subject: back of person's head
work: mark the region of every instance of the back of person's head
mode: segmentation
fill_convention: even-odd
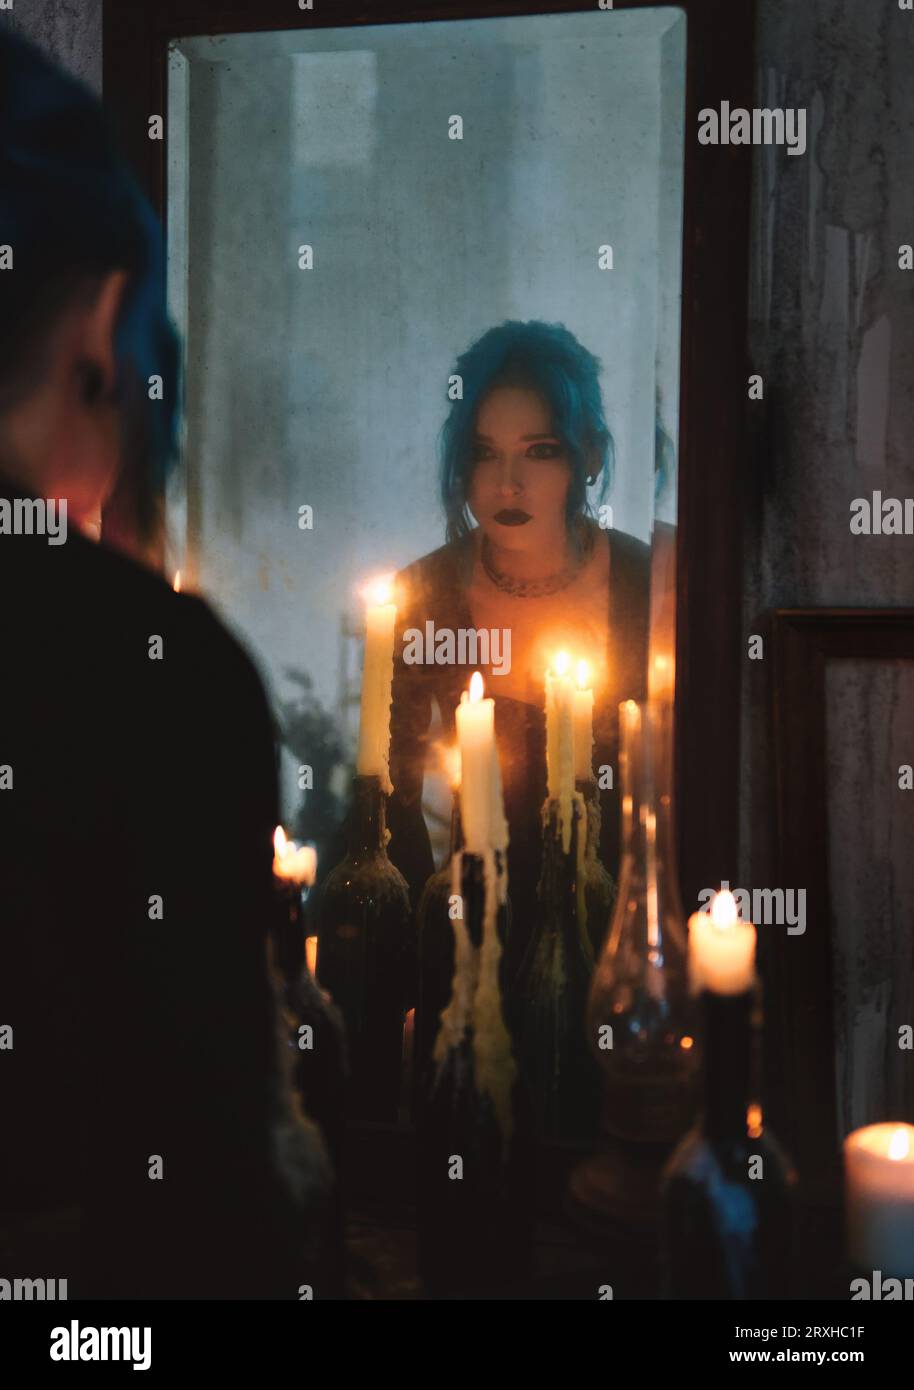
[[[0,29],[0,467],[4,466],[5,427],[16,408],[40,389],[49,371],[55,326],[68,311],[90,303],[113,270],[127,273],[112,337],[118,378],[112,395],[119,412],[123,453],[135,467],[141,504],[137,520],[144,531],[152,525],[155,497],[161,492],[174,447],[179,345],[164,308],[164,257],[158,221],[120,153],[104,110],[89,88],[51,63],[38,49],[4,27]]]

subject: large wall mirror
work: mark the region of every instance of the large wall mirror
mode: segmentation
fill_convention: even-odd
[[[737,860],[740,639],[739,473],[746,384],[745,323],[750,163],[739,149],[698,145],[697,112],[722,100],[751,105],[753,7],[712,0],[584,6],[563,0],[534,15],[520,0],[377,2],[369,14],[354,0],[304,10],[277,0],[235,5],[105,1],[105,97],[168,229],[170,306],[186,341],[182,462],[168,501],[168,544],[161,564],[211,601],[257,657],[284,732],[283,815],[305,839],[338,821],[356,748],[365,582],[392,573],[408,588],[413,616],[512,632],[511,654],[463,652],[499,701],[514,768],[506,794],[531,804],[543,778],[542,669],[559,644],[587,662],[595,701],[595,765],[613,764],[617,700],[648,693],[674,697],[681,878],[687,902]],[[440,750],[453,719],[453,687],[438,679],[428,713],[391,751],[405,792],[420,799],[432,856],[443,853],[448,789]],[[149,139],[153,112],[161,112],[166,139]],[[313,766],[314,788],[299,787],[299,765]],[[607,786],[607,827],[619,825]],[[461,602],[440,607],[448,586]]]
[[[672,644],[675,570],[667,561],[676,523],[686,18],[681,9],[666,8],[197,37],[173,41],[168,64],[169,165],[166,185],[171,306],[186,343],[186,432],[181,471],[169,503],[170,565],[206,594],[260,660],[284,734],[283,816],[300,837],[322,842],[344,806],[357,746],[365,585],[377,576],[408,572],[413,631],[434,620],[438,658],[457,668],[394,682],[393,794],[418,805],[437,861],[446,850],[450,797],[445,759],[460,689],[479,665],[495,705],[517,879],[530,862],[546,783],[544,673],[559,648],[586,662],[594,703],[595,763],[603,769],[607,859],[616,867],[618,701],[646,694],[650,613],[654,607],[654,662],[671,688]],[[492,651],[455,648],[451,662],[438,634],[472,630],[492,634]],[[414,814],[391,852],[421,882]],[[432,694],[426,727],[413,717],[427,687]],[[314,787],[301,790],[301,766],[313,768]]]

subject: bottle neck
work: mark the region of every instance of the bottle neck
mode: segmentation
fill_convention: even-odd
[[[623,842],[620,878],[625,880],[624,894],[644,897],[644,920],[648,948],[660,959],[663,955],[664,937],[673,936],[685,951],[685,918],[679,885],[672,801],[672,711],[668,706],[647,704],[640,706],[634,719],[623,709],[620,754],[620,784]]]
[[[279,902],[277,911],[276,964],[283,978],[290,983],[299,980],[305,971],[305,939],[304,914],[301,885],[291,881],[274,879],[275,889]]]
[[[569,849],[567,855],[563,849],[558,800],[552,799],[548,804],[545,818],[540,886],[541,918],[544,932],[559,933],[575,937],[579,936],[577,868],[580,823],[579,808],[575,802],[572,807],[572,823]]]
[[[350,857],[358,857],[385,852],[386,838],[386,822],[385,799],[378,776],[357,774],[353,779],[348,832],[348,846]]]
[[[462,824],[460,810],[460,800],[459,789],[455,789],[453,793],[450,829],[450,838],[449,861],[463,848]]]
[[[703,1042],[704,1062],[704,1100],[703,1127],[709,1139],[719,1141],[745,1139],[747,1132],[747,1113],[751,1092],[751,1024],[752,992],[731,996],[718,995],[706,990],[701,995],[704,1030]]]

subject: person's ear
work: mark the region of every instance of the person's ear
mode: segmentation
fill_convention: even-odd
[[[81,356],[89,366],[93,398],[108,397],[114,390],[117,378],[117,360],[115,346],[116,327],[129,277],[125,270],[114,270],[105,275],[93,303],[86,309]]]

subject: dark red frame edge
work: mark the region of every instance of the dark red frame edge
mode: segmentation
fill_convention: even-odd
[[[745,407],[748,374],[747,317],[752,147],[698,146],[697,111],[729,99],[732,105],[752,107],[755,0],[678,0],[688,20],[686,109],[677,582],[676,792],[679,809],[680,874],[685,903],[696,903],[701,888],[738,875],[740,690],[742,659],[742,465],[746,456]],[[104,0],[103,98],[112,113],[125,150],[139,172],[156,209],[163,209],[165,147],[147,138],[148,116],[164,113],[167,41],[184,35],[290,29],[297,10],[287,0],[191,0]],[[537,7],[514,0],[492,0],[486,5],[458,0],[428,0],[425,4],[375,0],[371,7],[353,0],[317,0],[317,14],[302,13],[301,28],[590,11],[596,6],[560,0]],[[631,0],[616,9],[655,7],[649,0]]]
[[[807,930],[801,937],[771,936],[766,953],[766,1005],[769,1075],[774,1127],[792,1153],[808,1191],[820,1203],[835,1206],[841,1201],[842,1160],[836,1132],[837,1127],[826,774],[825,662],[835,659],[914,660],[914,609],[778,609],[772,614],[773,660],[770,689],[774,736],[775,824],[775,881],[783,887],[807,887]]]

